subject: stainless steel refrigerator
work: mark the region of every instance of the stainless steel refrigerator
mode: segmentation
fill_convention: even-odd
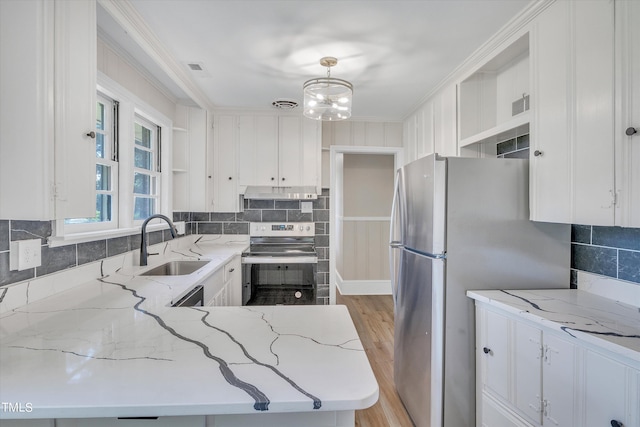
[[[417,160],[399,169],[397,173],[391,225],[390,258],[395,317],[394,381],[402,402],[417,427],[430,426],[464,427],[475,425],[475,343],[474,310],[472,301],[466,297],[466,291],[473,289],[509,289],[568,288],[570,280],[570,225],[529,222],[528,161],[519,159],[469,158],[444,158],[434,154]]]

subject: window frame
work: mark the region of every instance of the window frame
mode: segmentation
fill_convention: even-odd
[[[143,220],[133,221],[133,203],[134,131],[134,119],[136,115],[158,126],[162,137],[162,143],[160,147],[160,169],[159,176],[161,183],[158,189],[158,200],[157,213],[172,217],[172,208],[171,139],[173,123],[171,119],[161,113],[131,92],[101,72],[98,72],[97,91],[101,93],[106,97],[119,103],[118,142],[118,196],[117,213],[118,223],[112,227],[103,229],[84,230],[70,229],[66,227],[64,219],[55,221],[55,235],[49,238],[50,247],[61,246],[76,243],[134,234],[139,231]],[[167,227],[165,223],[156,220],[151,223],[150,229],[156,228],[153,224],[158,223],[162,229]]]
[[[111,196],[111,219],[108,221],[66,223],[67,219],[81,220],[87,218],[68,218],[63,221],[63,225],[65,234],[83,233],[104,230],[108,230],[116,228],[119,223],[118,212],[119,201],[118,192],[119,175],[118,152],[117,117],[116,109],[119,103],[99,90],[97,90],[97,101],[105,106],[103,119],[105,129],[94,129],[97,135],[103,135],[105,157],[103,158],[96,156],[95,161],[96,166],[101,165],[107,166],[110,170],[109,183],[110,190],[99,190],[96,186],[96,196],[102,194]]]

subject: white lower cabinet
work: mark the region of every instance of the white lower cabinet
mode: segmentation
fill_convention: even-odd
[[[241,263],[240,256],[236,256],[231,260],[225,266],[217,271],[203,282],[204,290],[204,306],[241,306]]]
[[[544,328],[497,309],[476,304],[477,407],[477,425],[489,427],[519,426],[602,427],[616,426],[631,427],[640,427],[639,370],[633,368],[606,351],[595,348],[569,336],[565,337],[555,330]]]

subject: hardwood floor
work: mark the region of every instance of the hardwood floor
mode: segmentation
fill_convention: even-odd
[[[338,304],[346,305],[352,318],[379,385],[380,395],[378,402],[370,408],[364,410],[356,411],[356,427],[409,427],[413,425],[400,400],[395,389],[393,379],[393,333],[394,329],[393,304],[392,297],[384,295],[366,296],[343,296],[338,293],[336,300]]]

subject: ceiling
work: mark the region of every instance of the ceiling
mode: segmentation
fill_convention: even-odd
[[[118,0],[129,2],[174,61],[186,70],[186,75],[213,106],[221,108],[260,109],[270,108],[272,101],[279,98],[294,99],[302,103],[302,85],[307,79],[326,76],[326,69],[318,64],[322,56],[335,56],[339,62],[331,71],[331,76],[348,80],[354,85],[353,119],[402,120],[455,68],[527,5],[531,0],[397,0],[387,1],[365,0]],[[98,23],[101,36],[124,52],[178,100],[189,98],[177,83],[170,78],[158,61],[151,59],[103,9],[99,8]],[[198,63],[204,71],[190,71],[188,63]]]

